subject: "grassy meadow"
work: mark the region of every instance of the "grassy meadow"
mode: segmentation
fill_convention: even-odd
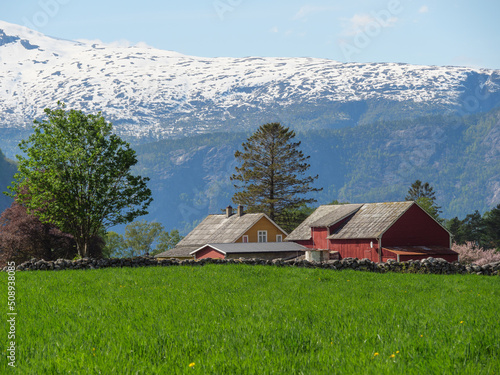
[[[452,275],[380,274],[360,272],[236,265],[208,265],[201,267],[132,268],[49,272],[17,272],[17,369],[9,368],[3,351],[0,373],[39,374],[500,374],[500,278],[471,275]],[[7,310],[6,274],[2,274],[2,302],[5,322]],[[7,340],[7,324],[1,324],[0,331],[4,351]]]

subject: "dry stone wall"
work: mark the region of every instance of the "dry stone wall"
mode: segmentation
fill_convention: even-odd
[[[59,259],[55,261],[49,261],[32,259],[17,266],[16,271],[67,270],[83,270],[107,268],[163,266],[202,266],[206,264],[231,264],[264,265],[282,267],[318,268],[336,270],[350,269],[360,271],[383,273],[390,272],[432,274],[471,274],[500,276],[500,262],[493,263],[481,266],[473,264],[463,264],[456,262],[450,263],[443,259],[429,258],[421,260],[413,260],[405,262],[398,262],[390,260],[386,263],[375,263],[368,259],[347,258],[322,262],[311,262],[304,259],[285,260],[281,259],[268,260],[262,259],[219,259],[179,260],[175,259],[157,260],[152,257],[137,257],[131,258],[93,259],[87,258],[76,260]],[[6,266],[3,271],[7,270]]]

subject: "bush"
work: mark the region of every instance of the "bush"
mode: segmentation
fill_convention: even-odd
[[[462,245],[454,244],[453,243],[452,250],[456,251],[459,255],[459,262],[468,264],[473,263],[481,266],[487,264],[496,262],[500,262],[500,252],[498,252],[494,249],[488,249],[486,250],[480,247],[476,247],[472,242],[468,242]]]

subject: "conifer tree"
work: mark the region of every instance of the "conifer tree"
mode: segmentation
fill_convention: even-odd
[[[441,222],[443,220],[438,216],[441,212],[441,207],[437,205],[436,200],[435,193],[433,187],[427,182],[423,183],[419,180],[416,180],[409,189],[407,194],[405,198],[406,201],[414,201],[435,219]]]
[[[301,142],[294,142],[295,132],[277,123],[269,123],[261,126],[242,146],[244,151],[237,151],[234,156],[240,164],[236,169],[236,173],[231,176],[231,180],[235,182],[234,186],[239,190],[233,197],[232,202],[246,206],[248,212],[261,212],[265,213],[279,224],[283,224],[287,217],[286,213],[305,204],[315,202],[315,199],[306,197],[307,193],[320,191],[321,189],[310,186],[319,176],[305,176],[310,166],[307,162],[310,156],[305,156],[299,149]]]

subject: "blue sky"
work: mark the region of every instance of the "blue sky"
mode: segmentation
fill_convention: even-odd
[[[382,1],[352,0],[348,1],[252,0],[198,0],[169,2],[157,0],[84,0],[22,0],[18,1],[2,1],[0,8],[0,19],[34,28],[45,34],[66,39],[84,39],[135,44],[141,42],[157,48],[172,50],[189,55],[210,57],[221,56],[241,57],[253,56],[319,57],[345,62],[399,62],[429,65],[457,65],[500,69],[500,22],[496,19],[500,13],[500,2],[496,0],[482,0],[475,2],[468,0],[390,0]]]

